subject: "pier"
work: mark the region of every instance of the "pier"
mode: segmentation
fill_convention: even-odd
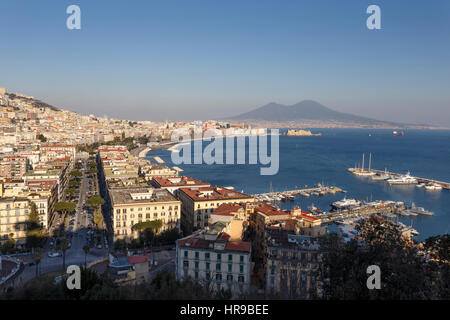
[[[450,182],[446,182],[432,179],[424,178],[413,176],[413,177],[417,179],[418,183],[427,183],[425,184],[431,183],[441,185],[443,189],[445,189],[450,190]],[[381,170],[371,169],[370,171],[375,173],[376,174],[386,174],[396,178],[399,177],[403,176],[404,174],[397,173]]]
[[[347,192],[342,189],[334,186],[328,187],[319,185],[319,186],[311,188],[301,189],[297,189],[284,191],[263,193],[258,194],[254,194],[254,196],[257,200],[266,201],[282,201],[287,199],[292,200],[296,195],[300,195],[305,197],[314,196],[323,196],[327,194],[335,194],[341,192]]]
[[[320,215],[314,215],[322,220],[322,223],[331,223],[339,220],[358,219],[376,214],[394,214],[396,215],[405,210],[405,206],[403,202],[384,201],[380,201],[366,204],[357,208],[337,210],[333,210],[328,213],[318,214]]]
[[[159,156],[155,156],[153,157],[155,161],[156,161],[160,164],[166,163],[163,161],[165,160],[162,160]]]

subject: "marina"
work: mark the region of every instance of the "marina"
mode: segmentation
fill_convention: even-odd
[[[443,189],[450,190],[450,182],[439,181],[437,180],[412,176],[409,171],[405,174],[390,172],[385,169],[384,171],[371,168],[371,162],[372,154],[370,154],[369,162],[369,166],[367,170],[364,167],[364,160],[365,156],[363,153],[362,159],[362,163],[361,167],[356,166],[353,168],[349,168],[346,170],[357,176],[369,177],[373,181],[384,181],[391,185],[406,185],[415,184],[419,188],[423,188],[429,191],[439,191]]]
[[[313,188],[288,190],[280,192],[273,192],[257,194],[254,194],[255,199],[258,201],[274,202],[287,201],[291,201],[295,200],[295,196],[299,195],[307,198],[311,196],[323,196],[327,194],[334,194],[342,192],[345,193],[345,191],[340,188],[333,186],[329,187],[318,184],[317,186]]]

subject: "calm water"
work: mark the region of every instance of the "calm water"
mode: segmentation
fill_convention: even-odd
[[[347,169],[361,163],[362,153],[366,154],[365,165],[368,166],[369,153],[372,152],[372,168],[402,173],[409,171],[415,176],[450,181],[450,131],[433,131],[407,130],[404,137],[391,135],[392,130],[340,129],[313,129],[312,132],[322,132],[322,137],[294,137],[280,136],[280,166],[278,174],[271,176],[260,176],[260,165],[178,165],[184,170],[183,174],[203,180],[215,185],[232,186],[238,191],[243,191],[250,194],[255,193],[269,192],[272,185],[273,192],[313,185],[320,183],[327,185],[335,185],[347,191],[346,197],[364,200],[387,200],[404,201],[408,206],[412,202],[436,213],[433,217],[424,217],[404,218],[400,220],[418,230],[420,234],[417,240],[422,240],[432,235],[448,233],[450,224],[450,190],[428,191],[411,186],[390,186],[384,182],[373,182],[368,179],[353,176]],[[322,197],[298,198],[293,202],[279,203],[283,209],[296,205],[306,209],[311,204],[328,211],[332,202],[344,198],[344,193]],[[156,150],[150,152],[146,157],[160,156],[168,165],[172,165],[170,152],[166,150]],[[210,143],[204,142],[203,147]]]

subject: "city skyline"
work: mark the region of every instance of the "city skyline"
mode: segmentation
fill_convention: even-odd
[[[10,92],[19,92],[30,95],[58,107],[81,113],[135,120],[200,120],[225,118],[249,111],[273,101],[288,105],[307,99],[315,100],[334,110],[389,121],[446,125],[450,122],[450,95],[447,89],[450,83],[449,42],[450,28],[446,22],[450,16],[450,5],[444,1],[421,3],[377,1],[382,13],[382,30],[368,30],[366,25],[368,1],[349,1],[345,3],[289,1],[281,6],[273,1],[225,2],[196,1],[191,3],[175,2],[169,3],[136,1],[131,5],[114,3],[78,1],[82,14],[82,30],[67,30],[65,23],[67,18],[66,9],[72,1],[30,3],[26,1],[5,1],[1,12],[0,27],[5,31],[0,58],[3,62],[0,85]]]

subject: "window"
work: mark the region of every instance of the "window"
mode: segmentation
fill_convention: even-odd
[[[199,275],[198,271],[195,271],[195,279],[198,279],[198,275]]]
[[[228,272],[232,272],[232,264],[228,264]]]
[[[198,259],[199,257],[199,253],[197,250],[195,253],[195,258]]]
[[[206,263],[206,270],[210,270],[210,263]]]
[[[208,271],[205,275],[206,276],[206,280],[210,280],[211,279],[210,274]]]
[[[188,257],[188,252],[186,249],[184,252],[184,257]]]
[[[221,255],[219,252],[217,255],[217,260],[221,260]]]
[[[216,271],[221,271],[221,265],[222,264],[218,263],[216,265]]]
[[[189,266],[189,261],[185,261],[187,260],[183,261],[183,266],[184,268],[188,268]]]
[[[195,261],[195,269],[198,270],[199,266],[199,262],[197,261]]]
[[[216,281],[221,281],[222,279],[222,275],[219,273],[217,273],[216,276]]]
[[[116,213],[120,213],[120,209],[118,209],[117,208]]]
[[[240,262],[243,263],[244,261],[244,256],[241,255],[240,258]]]
[[[242,265],[240,265],[240,269],[239,269],[241,274],[244,273],[244,266]]]
[[[238,276],[238,282],[242,283],[246,281],[243,280],[245,280],[244,276]]]
[[[227,281],[233,281],[233,275],[227,275]]]
[[[233,260],[233,255],[231,254],[228,255],[228,260],[231,261]]]

